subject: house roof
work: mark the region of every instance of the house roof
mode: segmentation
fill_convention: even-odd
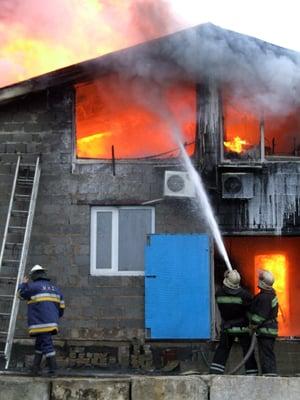
[[[253,80],[257,83],[265,83],[270,80],[270,75],[287,73],[295,78],[294,87],[300,88],[300,54],[296,52],[274,45],[253,37],[220,28],[210,23],[206,23],[125,49],[50,72],[0,89],[0,103],[9,101],[15,98],[56,86],[73,84],[98,77],[113,70],[129,76],[150,76],[155,79],[165,79],[169,76],[175,76],[179,73],[197,81],[200,77],[213,75],[216,79],[229,82],[233,80]]]

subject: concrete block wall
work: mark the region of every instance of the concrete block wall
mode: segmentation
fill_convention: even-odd
[[[72,163],[74,148],[74,104],[73,89],[65,87],[51,89],[27,96],[0,106],[0,222],[4,221],[6,216],[15,163],[19,152],[24,155],[25,160],[41,155],[42,171],[28,261],[28,268],[36,263],[43,265],[49,270],[49,275],[61,288],[65,296],[66,310],[61,326],[60,338],[66,339],[99,340],[124,340],[144,337],[144,282],[142,277],[95,277],[90,275],[90,207],[94,205],[138,205],[145,201],[162,198],[164,169],[156,165],[116,162],[116,175],[112,175],[112,167],[109,162],[88,164]],[[203,221],[196,206],[189,200],[171,200],[156,203],[156,232],[203,232]],[[25,323],[26,307],[22,304],[16,337],[26,337]]]
[[[54,379],[13,376],[0,377],[0,387],[1,399],[12,400],[17,400],[21,398],[25,400],[80,400],[84,399],[95,400],[239,400],[243,399],[252,400],[282,400],[294,400],[299,398],[300,388],[299,378],[284,378],[228,376],[197,376],[154,376],[94,377],[77,377],[54,378]]]

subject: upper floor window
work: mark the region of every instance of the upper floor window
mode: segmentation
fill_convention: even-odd
[[[276,114],[274,113],[269,113],[265,115],[264,122],[265,144],[265,152],[266,158],[274,156],[283,157],[300,157],[300,107],[293,107],[285,113],[280,112]]]
[[[239,162],[256,161],[261,159],[261,148],[260,143],[261,139],[260,118],[248,98],[238,98],[235,96],[231,95],[230,91],[224,91],[222,98],[223,102],[223,152],[224,160],[230,160]]]
[[[195,149],[196,121],[196,93],[194,85],[186,83],[178,83],[162,87],[153,81],[137,78],[127,80],[121,79],[117,74],[111,74],[92,82],[76,85],[76,158],[97,159],[112,159],[167,158],[179,156],[179,150],[170,125],[160,105],[165,105],[182,133],[188,155],[193,155]]]
[[[148,234],[154,233],[154,207],[93,207],[91,211],[91,275],[142,275],[144,271],[144,250],[146,243]]]
[[[238,162],[244,163],[264,161],[276,157],[300,157],[300,108],[295,106],[290,106],[282,105],[282,109],[278,111],[267,110],[260,106],[254,99],[241,94],[237,96],[234,89],[232,92],[227,88],[222,90],[223,130],[222,147],[221,152],[223,161]]]

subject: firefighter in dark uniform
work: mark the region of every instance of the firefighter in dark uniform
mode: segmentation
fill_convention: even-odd
[[[28,327],[29,335],[36,338],[35,345],[35,354],[32,369],[33,374],[40,374],[40,368],[43,355],[45,355],[49,373],[54,375],[56,368],[56,364],[55,351],[52,340],[52,335],[58,333],[58,320],[63,315],[65,306],[62,294],[58,288],[53,284],[47,276],[45,269],[39,265],[35,265],[30,272],[31,283],[26,276],[18,289],[18,294],[21,299],[27,300],[28,308]]]
[[[279,305],[275,290],[272,287],[274,283],[274,279],[273,274],[269,271],[264,270],[259,272],[259,276],[258,287],[260,288],[260,292],[254,297],[250,311],[249,317],[250,321],[250,327],[256,331],[258,346],[258,351],[261,370],[262,374],[268,376],[277,376],[277,371],[276,360],[274,352],[274,346],[276,338],[278,334],[278,325],[277,318]]]
[[[249,321],[247,315],[251,304],[252,298],[251,294],[245,289],[240,286],[240,274],[235,270],[230,271],[226,271],[225,274],[222,287],[216,291],[216,301],[222,318],[220,340],[219,344],[215,352],[210,368],[210,374],[223,374],[225,370],[225,366],[232,346],[235,340],[239,342],[242,348],[244,356],[247,354],[251,342],[249,326]],[[258,371],[254,354],[252,354],[246,362],[245,367],[247,375],[257,375]]]

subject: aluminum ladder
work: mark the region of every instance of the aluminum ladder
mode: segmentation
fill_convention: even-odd
[[[23,280],[29,246],[33,220],[37,196],[41,170],[39,157],[36,158],[35,163],[22,163],[22,157],[18,156],[11,193],[0,255],[0,353],[0,357],[5,363],[5,370],[9,365],[19,305],[19,299],[17,295],[18,286]]]

